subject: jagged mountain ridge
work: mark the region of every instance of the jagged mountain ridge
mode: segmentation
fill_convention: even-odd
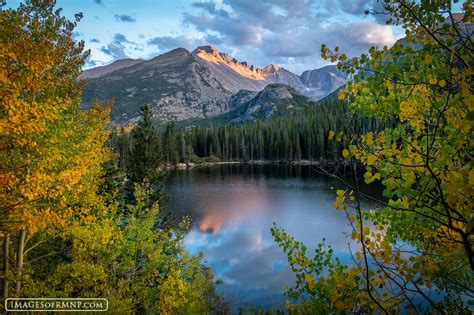
[[[211,46],[202,46],[195,49],[192,54],[197,57],[197,60],[203,64],[209,66],[214,73],[224,84],[230,90],[236,92],[240,90],[260,91],[265,88],[268,84],[275,83],[279,83],[289,85],[294,87],[298,86],[303,89],[301,82],[298,76],[279,66],[270,64],[260,69],[246,63],[239,61],[225,53],[221,53]]]
[[[178,48],[149,60],[126,59],[116,61],[109,65],[84,71],[81,77],[87,81],[83,93],[83,106],[88,107],[95,98],[102,102],[108,99],[113,99],[115,104],[112,108],[111,121],[118,124],[132,122],[139,118],[139,108],[144,104],[149,104],[153,111],[156,119],[167,121],[210,117],[231,111],[248,102],[267,86],[274,83],[288,85],[300,93],[315,100],[320,99],[345,84],[345,78],[333,65],[318,69],[305,71],[301,77],[279,66],[270,64],[262,68],[257,68],[239,61],[227,54],[218,52],[213,46],[201,46],[190,52],[183,48]]]
[[[229,90],[234,91],[244,90],[259,91],[269,84],[276,83],[288,85],[296,89],[301,93],[315,100],[318,100],[346,83],[346,76],[337,70],[337,67],[333,65],[324,67],[320,69],[308,70],[299,76],[277,65],[270,64],[262,68],[257,68],[244,62],[239,61],[225,53],[218,52],[217,49],[211,46],[202,46],[195,49],[192,53],[200,62],[209,66],[214,73],[224,84]]]

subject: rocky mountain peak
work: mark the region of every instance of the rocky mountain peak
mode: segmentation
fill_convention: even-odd
[[[139,109],[144,104],[148,104],[152,110],[155,118],[161,120],[180,120],[192,118],[201,118],[214,116],[227,111],[227,103],[232,94],[215,76],[209,68],[199,63],[189,51],[183,48],[177,48],[154,58],[94,79],[88,80],[83,92],[83,106],[88,107],[96,97],[102,102],[108,99],[114,99],[115,103],[111,111],[111,119],[113,123],[126,123],[136,121],[139,117]]]
[[[192,57],[192,55],[187,49],[183,48],[177,48],[163,54],[157,56],[152,59],[152,60],[170,58],[187,58]]]
[[[216,55],[219,53],[217,49],[213,46],[209,45],[204,45],[206,46],[200,46],[193,50],[192,54],[194,55],[199,53],[200,52],[204,52],[210,54]]]
[[[283,70],[283,68],[277,65],[273,64],[270,64],[266,66],[261,70],[265,73],[268,74],[275,74]]]
[[[198,58],[198,60],[209,65],[217,71],[224,72],[223,77],[231,75],[236,75],[245,78],[253,80],[264,80],[265,78],[262,72],[258,69],[248,65],[246,62],[241,62],[229,55],[228,54],[219,52],[215,47],[211,46],[200,46],[191,53]],[[240,87],[235,90],[243,88],[248,88],[246,87]],[[219,70],[216,68],[221,68]]]

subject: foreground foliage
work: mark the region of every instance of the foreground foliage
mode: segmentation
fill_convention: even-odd
[[[83,51],[83,42],[75,43],[71,34],[81,15],[76,15],[76,22],[69,22],[55,7],[55,1],[30,0],[14,9],[1,9],[0,14],[0,158],[2,162],[0,177],[0,232],[3,240],[2,261],[2,301],[9,297],[104,297],[109,299],[109,309],[115,313],[206,313],[221,305],[225,309],[214,289],[212,274],[207,266],[202,265],[199,257],[190,257],[184,249],[183,238],[190,224],[186,220],[174,227],[160,219],[160,204],[154,201],[154,190],[143,170],[151,174],[159,169],[159,165],[150,163],[149,159],[139,160],[142,171],[135,169],[129,172],[128,190],[133,191],[133,198],[120,197],[123,181],[112,176],[115,168],[114,158],[108,145],[109,133],[106,129],[110,108],[96,103],[88,110],[80,109],[81,83],[77,79],[88,53]],[[144,117],[144,130],[137,129],[135,139],[143,140],[136,149],[151,155],[157,144],[149,140]]]
[[[397,120],[398,124],[394,127],[360,136],[355,132],[345,134],[330,132],[328,137],[334,141],[350,143],[341,153],[352,165],[355,184],[337,192],[334,207],[344,212],[353,229],[348,234],[353,252],[353,263],[348,265],[342,264],[324,243],[318,245],[314,255],[308,255],[306,247],[275,226],[272,230],[276,240],[288,255],[289,262],[297,276],[297,284],[286,294],[299,302],[287,305],[290,312],[301,313],[317,312],[332,313],[338,312],[397,313],[404,311],[447,313],[467,313],[474,297],[473,224],[472,218],[474,175],[472,158],[473,152],[473,124],[474,116],[472,38],[472,3],[467,0],[463,5],[463,14],[453,14],[451,1],[419,2],[403,1],[382,1],[389,23],[400,23],[405,29],[407,38],[390,48],[372,48],[367,55],[350,60],[336,48],[332,51],[323,45],[322,50],[323,57],[339,62],[339,68],[353,75],[353,79],[339,95],[339,99],[349,101],[352,113]],[[381,181],[385,188],[385,201],[362,195],[359,189],[358,163],[365,166],[363,180],[367,183]],[[378,204],[383,209],[371,212],[362,212],[360,200],[365,197]]]
[[[149,198],[154,194],[148,183],[135,184],[135,203],[127,207],[126,211],[120,211],[115,204],[102,208],[89,220],[77,221],[66,229],[60,229],[53,239],[49,239],[35,251],[48,253],[52,247],[65,246],[64,254],[47,259],[42,259],[27,267],[23,276],[25,284],[20,296],[31,297],[107,297],[110,311],[122,313],[139,312],[158,312],[162,314],[177,313],[206,313],[220,301],[214,289],[210,269],[200,263],[200,257],[189,257],[184,248],[183,239],[187,231],[189,223],[186,219],[177,228],[171,229],[161,225],[157,218],[159,214],[159,205]]]

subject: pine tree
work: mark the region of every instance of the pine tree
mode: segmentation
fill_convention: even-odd
[[[164,141],[165,154],[166,162],[169,164],[177,164],[179,161],[179,156],[177,139],[176,126],[175,122],[171,122],[167,124],[167,126],[165,132],[163,136]]]
[[[129,160],[127,164],[127,175],[131,182],[134,183],[142,182],[146,178],[153,182],[161,179],[163,174],[160,170],[160,166],[163,166],[163,153],[159,134],[152,123],[152,113],[148,106],[144,105],[141,109],[141,114],[142,118],[135,128],[131,131],[131,147]]]

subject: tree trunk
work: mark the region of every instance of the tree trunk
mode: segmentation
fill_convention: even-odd
[[[17,272],[16,289],[16,293],[19,298],[20,294],[21,285],[22,269],[24,257],[24,247],[25,243],[26,231],[21,229],[18,242],[17,263]]]
[[[9,260],[9,250],[10,234],[6,233],[4,237],[3,244],[3,270],[4,278],[3,280],[2,295],[4,301],[8,296],[8,284]]]

